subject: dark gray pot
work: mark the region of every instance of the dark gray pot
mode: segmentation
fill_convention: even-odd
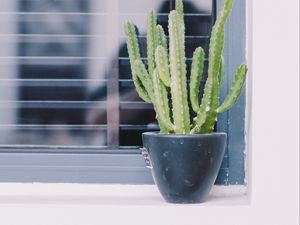
[[[205,201],[205,200],[215,181],[224,155],[226,143],[227,133],[221,133],[201,134],[193,135],[169,135],[160,134],[157,132],[147,132],[143,134],[143,146],[142,153],[148,166],[151,170],[153,178],[161,194],[166,201],[172,203],[199,203]]]

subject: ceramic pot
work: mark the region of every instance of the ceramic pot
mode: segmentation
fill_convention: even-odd
[[[201,203],[206,199],[217,177],[225,151],[227,135],[226,133],[197,134],[193,135],[161,134],[157,132],[147,132],[143,134],[143,144],[142,153],[145,159],[147,165],[151,170],[153,178],[161,194],[166,201],[172,203]]]

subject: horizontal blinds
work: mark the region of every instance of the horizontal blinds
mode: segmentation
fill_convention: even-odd
[[[0,85],[0,146],[21,146],[25,148],[34,146],[76,148],[85,146],[89,148],[122,148],[135,147],[141,145],[140,134],[146,130],[158,130],[152,105],[142,102],[136,93],[131,79],[130,66],[126,47],[123,27],[124,21],[129,19],[134,21],[140,29],[139,39],[141,44],[141,53],[146,64],[146,14],[150,8],[155,8],[158,13],[158,20],[167,32],[167,12],[174,7],[173,1],[144,0],[143,4],[137,0],[3,0],[0,9],[0,66],[1,70]],[[198,45],[203,46],[207,50],[212,17],[211,12],[211,0],[199,1],[185,1],[186,44],[188,71],[190,67],[192,52]]]

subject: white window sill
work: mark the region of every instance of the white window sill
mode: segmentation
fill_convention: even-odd
[[[170,206],[175,205],[166,203],[162,198],[155,185],[110,185],[76,184],[47,184],[35,183],[31,184],[9,183],[2,183],[0,186],[0,204],[73,204],[77,205],[88,204],[100,205],[131,206],[138,205],[161,206],[166,205]],[[194,207],[210,205],[245,205],[249,203],[245,186],[214,186],[206,202],[201,204],[194,204]]]
[[[31,184],[9,183],[0,183],[0,224],[27,225],[94,225],[118,225],[122,224],[127,225],[191,225],[195,224],[214,225],[233,225],[230,218],[241,210],[245,212],[250,207],[248,197],[245,192],[245,187],[241,186],[215,186],[206,202],[201,204],[171,204],[164,202],[155,185],[102,185],[80,184],[43,184],[37,183]],[[243,225],[244,218],[241,213],[241,218],[236,218],[237,224]],[[196,221],[202,221],[202,224]]]

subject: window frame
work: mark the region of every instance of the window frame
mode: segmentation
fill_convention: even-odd
[[[119,149],[101,150],[78,148],[74,149],[70,148],[38,148],[6,147],[0,148],[0,182],[39,182],[62,183],[110,183],[133,184],[152,184],[153,180],[150,173],[150,170],[146,168],[144,161],[140,153],[139,149],[125,148]],[[245,153],[246,145],[245,124],[246,98],[244,90],[237,103],[233,108],[225,113],[219,115],[219,119],[217,125],[217,131],[228,133],[227,148],[225,157],[216,184],[245,184]],[[246,0],[235,2],[233,11],[226,28],[226,38],[223,52],[226,65],[226,79],[221,90],[221,100],[222,102],[227,93],[236,69],[238,65],[246,60]],[[219,9],[223,1],[215,1],[215,10]],[[113,131],[118,128],[114,127]]]

